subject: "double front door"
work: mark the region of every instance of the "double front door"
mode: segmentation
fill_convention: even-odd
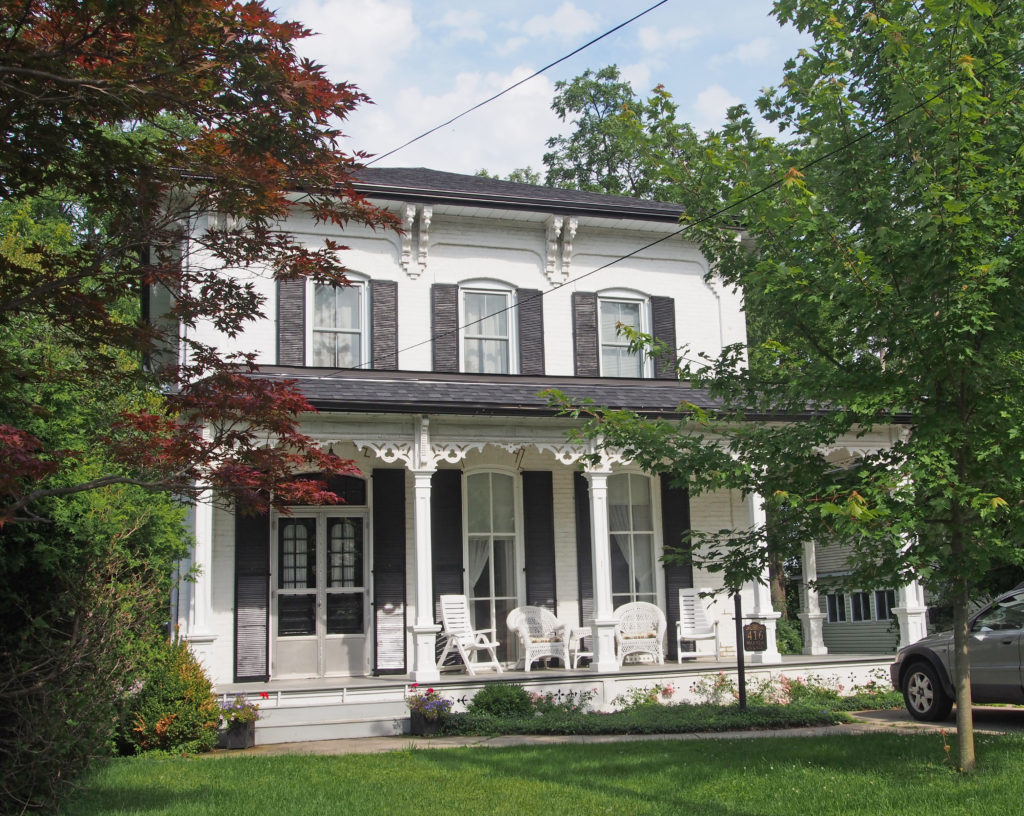
[[[277,677],[322,677],[366,674],[368,668],[367,629],[369,624],[367,522],[366,512],[343,512],[334,507],[321,510],[295,511],[293,516],[277,518],[274,560],[274,614],[273,675]]]

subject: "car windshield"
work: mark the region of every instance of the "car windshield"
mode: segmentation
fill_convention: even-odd
[[[975,621],[972,629],[977,632],[1024,629],[1024,592],[1019,592],[1005,597],[996,602],[993,606],[981,614]]]

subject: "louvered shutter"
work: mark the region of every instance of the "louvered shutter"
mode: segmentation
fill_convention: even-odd
[[[374,674],[406,673],[406,582],[406,550],[405,471],[401,469],[374,469],[373,474],[373,592],[374,624]]]
[[[543,294],[540,290],[518,289],[516,294],[518,322],[519,362],[519,373],[526,375],[543,375],[545,371],[544,338],[543,305]]]
[[[687,555],[691,544],[682,541],[682,537],[690,528],[690,517],[688,490],[672,486],[670,477],[666,474],[660,476],[663,545],[667,554],[674,549],[678,552],[685,551]],[[692,565],[688,559],[681,563],[664,563],[666,598],[666,611],[670,632],[674,632],[675,621],[679,621],[679,589],[693,587]],[[676,640],[673,636],[668,638],[670,659],[676,659]],[[690,644],[694,650],[696,644]]]
[[[523,471],[522,476],[524,520],[526,599],[528,605],[543,606],[555,613],[557,600],[556,585],[553,494],[553,480],[551,471]]]
[[[434,621],[441,623],[440,596],[444,594],[465,594],[463,578],[462,472],[457,470],[437,470],[431,478],[431,510],[432,566]],[[438,657],[444,641],[438,637]],[[448,657],[454,662],[459,662],[458,654]]]
[[[270,523],[268,514],[244,515],[235,510],[235,634],[234,682],[269,680],[269,587]]]
[[[372,369],[391,370],[398,370],[397,353],[397,281],[374,280],[370,282],[372,327],[371,331],[370,356]]]
[[[676,340],[674,299],[668,297],[652,296],[650,300],[652,315],[652,335],[655,340],[662,342],[672,351],[663,355],[659,355],[654,358],[654,378],[659,379],[677,379],[676,367],[677,359],[674,351],[677,347]]]
[[[586,478],[581,473],[574,473],[574,496],[576,531],[577,571],[580,614],[581,625],[587,626],[594,617],[594,606],[591,528],[589,488]],[[591,651],[591,646],[587,642],[586,648]]]
[[[277,364],[285,366],[304,366],[306,362],[305,338],[306,334],[306,278],[301,278],[294,280],[285,280],[277,282]]]
[[[433,340],[433,369],[436,372],[455,373],[459,372],[458,293],[458,286],[453,284],[434,284],[431,289],[432,328]]]
[[[572,297],[575,376],[595,377],[600,375],[598,324],[598,299],[596,294],[576,292]]]

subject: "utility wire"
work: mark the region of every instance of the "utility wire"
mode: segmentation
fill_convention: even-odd
[[[424,132],[401,145],[364,163],[365,166],[370,166],[402,150],[412,144],[455,122],[459,119],[492,102],[564,61],[579,53],[594,44],[668,2],[668,0],[661,0],[650,7],[598,36],[566,55],[536,71],[529,76],[517,82],[494,95],[476,104],[444,122]]]
[[[790,171],[736,201],[691,222],[672,232],[645,244],[592,270],[555,285],[551,288],[524,300],[524,304],[540,298],[564,287],[578,282],[668,240],[683,234],[692,228],[718,218],[782,184],[790,176]],[[803,164],[797,171],[801,173],[826,160],[852,147],[881,130],[889,127],[915,111],[923,108],[953,89],[954,83],[950,82],[940,90],[895,116],[885,119],[858,136]],[[469,326],[475,325],[496,315],[512,311],[517,305],[513,304],[493,313],[460,325],[453,329],[438,333],[396,351],[395,357],[402,353],[433,342],[437,339],[455,334]],[[978,77],[1011,59],[1024,56],[1024,47],[975,72]],[[372,359],[357,368],[366,368],[377,360]],[[326,374],[325,378],[339,376],[341,372]]]

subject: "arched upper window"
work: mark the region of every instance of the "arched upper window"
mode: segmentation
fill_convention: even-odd
[[[505,374],[518,372],[515,308],[515,290],[500,283],[484,281],[479,283],[468,283],[460,286],[460,318],[462,350],[461,367],[463,372]]]
[[[625,291],[616,290],[600,294],[598,299],[599,319],[600,370],[602,376],[639,378],[651,376],[649,356],[630,351],[628,338],[619,332],[620,324],[641,333],[650,334],[650,301],[641,295]]]
[[[335,368],[357,368],[365,365],[369,359],[368,329],[369,325],[367,287],[364,281],[353,280],[352,284],[346,286],[314,285],[311,330],[311,365]]]

